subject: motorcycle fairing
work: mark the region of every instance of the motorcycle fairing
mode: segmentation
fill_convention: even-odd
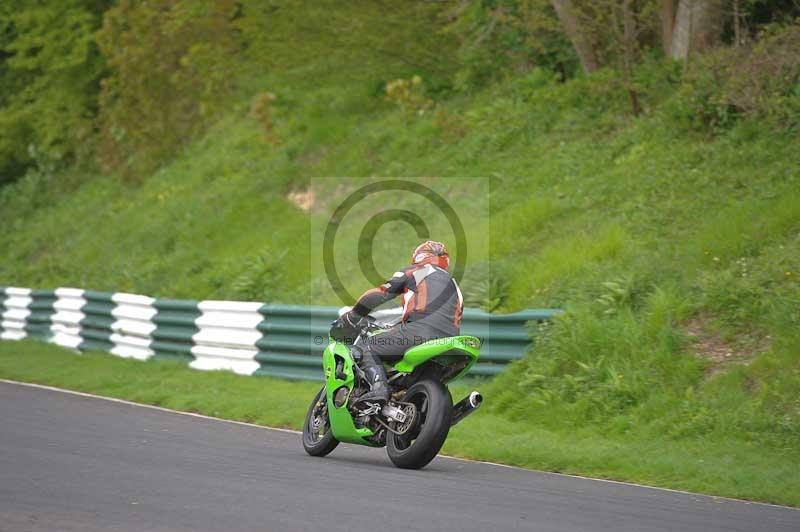
[[[359,428],[355,426],[353,419],[347,407],[347,400],[339,407],[335,407],[334,398],[337,391],[342,388],[346,388],[348,399],[355,385],[355,377],[354,362],[349,349],[345,344],[331,340],[323,354],[323,365],[326,383],[326,398],[331,429],[335,438],[339,441],[364,445],[377,446],[376,444],[366,439],[374,435],[373,431],[368,428]],[[337,362],[339,366],[337,371]]]
[[[467,356],[466,366],[448,380],[452,381],[466,374],[475,363],[479,357],[481,341],[477,337],[464,335],[434,339],[413,347],[406,352],[401,360],[394,365],[395,370],[404,373],[411,373],[417,367],[431,360],[443,365],[452,365],[455,359],[463,360]]]

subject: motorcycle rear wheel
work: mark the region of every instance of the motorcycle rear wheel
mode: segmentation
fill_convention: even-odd
[[[395,466],[406,469],[419,469],[427,465],[436,455],[443,445],[448,435],[452,417],[452,398],[447,388],[439,380],[425,379],[416,383],[409,388],[402,401],[413,403],[416,407],[417,413],[414,425],[409,431],[402,435],[391,433],[387,434],[387,454]]]
[[[334,436],[332,432],[327,412],[326,388],[324,386],[315,397],[311,404],[307,413],[303,427],[302,439],[304,448],[307,453],[312,456],[322,457],[330,453],[338,446],[339,442]]]

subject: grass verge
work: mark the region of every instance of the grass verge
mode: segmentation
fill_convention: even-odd
[[[798,481],[798,457],[795,451],[782,452],[760,448],[754,443],[735,439],[703,438],[669,441],[654,437],[618,437],[603,435],[590,429],[566,432],[544,430],[526,421],[513,421],[492,410],[480,410],[452,431],[444,449],[446,454],[544,470],[627,481],[704,493],[796,506],[800,506],[800,485]],[[117,358],[103,353],[89,353],[77,356],[62,348],[33,341],[0,342],[0,378],[50,385],[179,410],[276,427],[299,429],[308,403],[320,384],[240,376],[227,372],[199,372],[173,362],[142,362]],[[467,392],[466,387],[460,384],[452,390],[456,399]],[[487,402],[492,403],[493,387],[487,387]]]

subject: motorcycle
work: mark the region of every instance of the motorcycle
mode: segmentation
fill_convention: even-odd
[[[455,336],[431,340],[408,349],[402,359],[386,369],[391,398],[388,402],[359,404],[358,397],[370,389],[363,372],[354,360],[348,342],[330,337],[323,354],[325,384],[312,401],[304,421],[302,441],[305,451],[312,456],[322,457],[333,451],[340,442],[377,447],[386,447],[389,459],[398,468],[419,469],[427,465],[441,449],[451,428],[477,409],[482,403],[482,395],[475,391],[454,405],[447,384],[466,374],[479,358],[481,340],[472,336]],[[370,336],[384,331],[390,326],[371,315],[358,322],[360,331],[352,345],[366,342]]]

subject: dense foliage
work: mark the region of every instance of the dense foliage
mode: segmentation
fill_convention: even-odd
[[[388,81],[423,76],[429,96],[441,98],[456,91],[470,92],[503,79],[524,75],[539,67],[555,72],[562,81],[604,67],[614,68],[620,75],[606,78],[615,89],[628,95],[633,114],[643,113],[651,86],[633,71],[659,48],[670,55],[672,35],[698,32],[705,40],[680,44],[695,56],[700,48],[723,42],[729,45],[716,56],[711,75],[734,78],[721,100],[734,98],[731,107],[749,112],[755,104],[766,108],[762,92],[783,74],[792,77],[797,38],[775,36],[800,13],[794,2],[783,0],[705,0],[686,31],[681,30],[683,0],[626,0],[487,0],[451,3],[425,1],[390,3],[374,0],[344,6],[330,1],[308,3],[295,0],[167,0],[160,2],[138,2],[130,0],[20,0],[0,7],[0,183],[17,179],[27,172],[47,172],[79,164],[140,181],[175,151],[202,132],[230,107],[232,90],[252,91],[252,83],[268,72],[290,76],[297,85],[345,76],[360,81],[362,90],[380,92]],[[764,32],[785,46],[776,56],[764,57]],[[738,64],[753,46],[762,49],[743,67]],[[774,52],[780,45],[765,45]]]
[[[98,0],[66,0],[57,2],[22,1],[0,5],[0,184],[17,178],[30,169],[50,169],[72,163],[77,156],[87,157],[92,153],[85,144],[93,141],[94,131],[93,119],[97,111],[98,82],[104,73],[104,62],[99,53],[94,34],[110,1]]]
[[[99,153],[106,169],[125,167],[127,175],[141,176],[186,142],[221,108],[230,89],[235,65],[231,61],[237,46],[231,22],[238,8],[235,0],[175,0],[151,3],[123,0],[105,13],[103,27],[97,34],[97,41],[112,73],[102,81],[99,122],[102,136]]]

